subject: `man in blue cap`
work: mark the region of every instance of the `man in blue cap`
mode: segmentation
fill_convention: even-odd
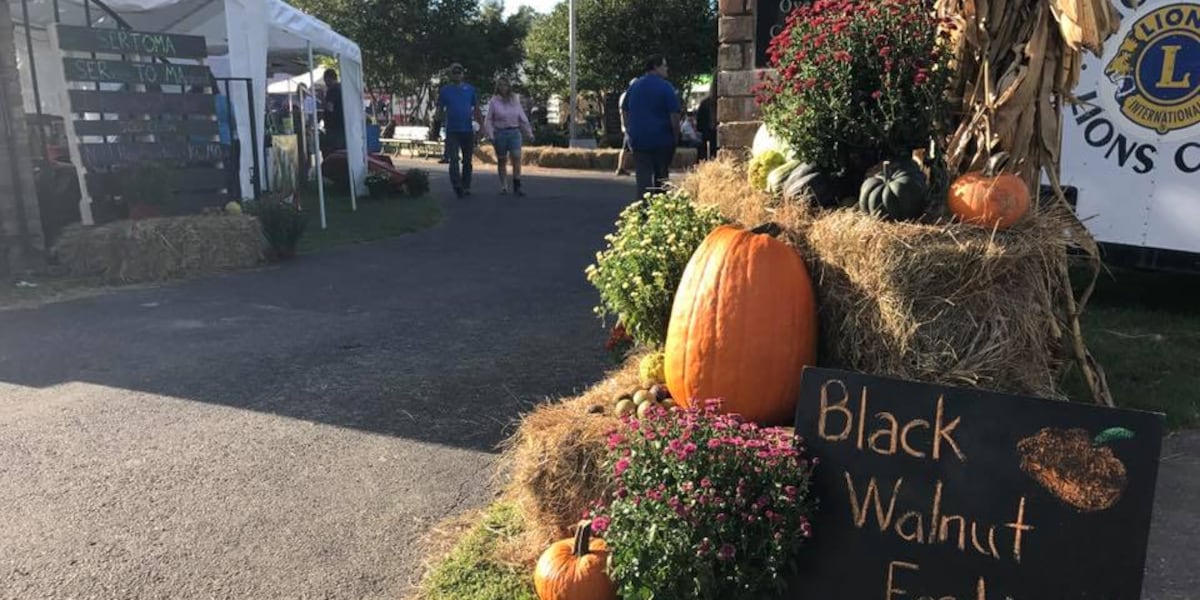
[[[440,89],[437,105],[439,116],[443,117],[445,145],[449,160],[450,179],[456,194],[459,198],[470,195],[473,166],[473,155],[477,134],[475,128],[476,123],[482,123],[483,119],[479,106],[477,93],[471,85],[463,81],[465,71],[461,64],[453,63],[449,70],[450,83]]]

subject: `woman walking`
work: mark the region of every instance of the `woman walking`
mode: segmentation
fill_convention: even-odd
[[[521,184],[521,152],[523,139],[533,140],[533,134],[531,126],[520,101],[519,95],[513,92],[510,80],[506,77],[502,76],[496,79],[494,96],[490,99],[483,127],[484,132],[493,142],[501,185],[501,195],[506,194],[509,188],[506,170],[508,159],[512,160],[512,190],[515,196],[524,196]]]

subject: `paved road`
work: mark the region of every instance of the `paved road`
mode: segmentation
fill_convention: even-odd
[[[604,369],[603,332],[589,312],[595,297],[581,275],[632,189],[629,180],[530,177],[531,197],[517,201],[482,194],[463,202],[448,200],[443,226],[403,238],[305,257],[287,266],[152,289],[133,290],[33,309],[0,313],[0,598],[400,598],[419,572],[421,534],[442,517],[485,502],[495,447],[515,414],[546,395],[566,394],[597,379]],[[1200,497],[1200,435],[1168,439],[1145,598],[1171,600],[1197,597],[1200,527],[1193,499]],[[484,175],[478,189],[495,188],[495,177]],[[444,180],[438,178],[434,191],[448,197]]]
[[[526,184],[532,196],[516,201],[485,193],[457,202],[439,177],[433,190],[447,198],[443,226],[399,239],[338,249],[274,268],[0,314],[0,598],[65,597],[146,598],[397,597],[418,574],[420,535],[441,518],[486,501],[494,450],[514,415],[547,395],[567,394],[598,379],[606,367],[605,332],[590,311],[596,297],[582,273],[632,191],[630,180],[533,178]],[[478,193],[497,189],[493,174],[476,185]]]

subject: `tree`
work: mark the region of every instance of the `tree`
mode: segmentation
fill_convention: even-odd
[[[438,74],[452,62],[460,62],[468,69],[471,78],[477,85],[490,84],[490,79],[497,71],[512,71],[523,59],[522,43],[533,15],[528,11],[522,11],[504,20],[502,0],[486,0],[481,8],[479,0],[295,0],[298,6],[330,24],[337,30],[358,43],[362,51],[365,82],[369,88],[387,90],[396,94],[416,99],[415,107],[429,106]]]
[[[714,0],[581,0],[576,3],[577,78],[579,90],[601,93],[623,89],[630,78],[641,75],[644,59],[653,54],[667,55],[672,80],[678,88],[687,90],[698,76],[710,73],[715,65],[717,44],[717,10]],[[539,80],[536,86],[560,93],[568,86],[568,10],[565,2],[560,2],[550,14],[541,16],[535,21],[527,39],[525,67],[528,81]]]
[[[537,15],[533,21],[525,41],[525,59],[522,67],[523,75],[522,80],[527,93],[533,102],[544,105],[553,94],[567,95],[569,86],[568,77],[569,59],[566,37],[568,29],[568,18],[567,5],[561,2],[550,13]]]

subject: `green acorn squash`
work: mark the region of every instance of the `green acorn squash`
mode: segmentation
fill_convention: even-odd
[[[908,157],[900,160],[883,161],[880,172],[864,180],[860,188],[858,206],[859,210],[894,220],[910,220],[920,218],[927,208],[929,197],[928,181],[917,163]]]
[[[814,164],[807,163],[799,165],[790,173],[783,186],[783,195],[786,200],[807,201],[825,208],[831,208],[837,206],[838,200],[831,177]]]

